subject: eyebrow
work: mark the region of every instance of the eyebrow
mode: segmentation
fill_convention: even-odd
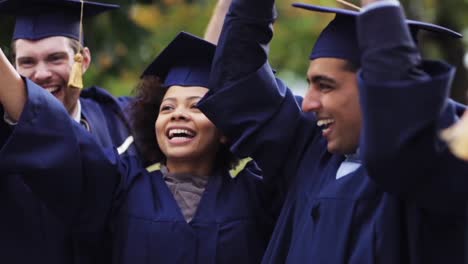
[[[47,55],[46,58],[49,58],[53,56],[67,56],[67,53],[65,52],[60,51],[58,52],[54,52],[50,54]],[[35,59],[35,57],[33,56],[28,55],[19,57],[16,58],[18,61],[23,60]]]
[[[17,62],[18,61],[25,60],[34,59],[33,56],[22,56],[20,57],[16,57]]]
[[[187,97],[184,99],[188,101],[196,99],[200,99],[203,97],[201,96],[188,96],[190,97]],[[166,98],[165,98],[161,101],[163,102],[167,100],[170,101],[177,101],[177,98],[173,97],[168,97]]]
[[[315,83],[320,82],[327,82],[331,84],[336,84],[336,81],[333,79],[324,75],[317,75],[312,77],[311,82]]]
[[[60,55],[61,56],[67,56],[68,54],[67,52],[63,51],[57,51],[59,52],[54,52],[52,53],[47,55],[47,57],[56,56]]]

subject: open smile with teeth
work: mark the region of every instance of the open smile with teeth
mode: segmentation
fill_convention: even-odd
[[[334,123],[334,119],[322,119],[317,121],[317,126],[321,128],[322,130],[326,130],[328,128]]]
[[[53,94],[59,91],[60,89],[60,87],[58,86],[53,86],[51,87],[46,87],[45,89],[49,92]]]
[[[193,138],[196,134],[195,132],[187,129],[170,129],[167,134],[168,138],[171,139],[178,137],[179,138]]]

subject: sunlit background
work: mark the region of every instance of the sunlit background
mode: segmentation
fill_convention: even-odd
[[[85,76],[86,85],[98,85],[107,89],[115,95],[129,95],[138,81],[140,73],[171,40],[180,31],[187,31],[202,37],[216,1],[217,0],[101,0],[101,2],[120,4],[122,9],[85,21],[85,42],[92,52],[93,59],[92,66]],[[320,30],[331,20],[331,15],[313,13],[291,7],[291,3],[299,1],[286,0],[277,2],[279,17],[275,25],[275,34],[271,49],[271,63],[281,77],[299,94],[303,94],[306,88],[305,73],[308,63],[308,55]],[[447,26],[468,36],[468,0],[408,0],[400,2],[405,6],[408,17]],[[429,34],[421,35],[422,49],[426,58],[442,59],[458,67],[458,73],[453,86],[452,97],[466,103],[466,93],[468,86],[468,55],[466,51],[468,39],[460,40],[441,39]],[[13,21],[12,17],[0,17],[0,45],[4,51],[9,52]],[[330,6],[341,6],[333,0],[319,0],[315,1],[305,0],[306,3]],[[360,1],[349,1],[357,5]]]

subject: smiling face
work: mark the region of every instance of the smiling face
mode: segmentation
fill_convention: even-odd
[[[309,87],[303,101],[302,108],[304,112],[315,112],[317,119],[317,125],[322,128],[322,132],[328,143],[327,146],[328,151],[332,153],[349,154],[355,152],[358,146],[361,128],[361,112],[356,74],[345,60],[332,58],[319,58],[310,62],[309,68],[307,74],[307,79],[309,83]]]
[[[225,140],[218,129],[214,125],[196,106],[200,99],[205,95],[208,90],[207,88],[194,86],[193,87],[171,86],[167,91],[161,103],[158,117],[155,124],[156,137],[160,148],[166,159],[166,163],[170,170],[174,172],[174,164],[194,164],[198,167],[202,166],[211,168],[219,148],[220,143]]]
[[[73,63],[73,59],[75,53],[71,46],[70,39],[60,36],[55,36],[33,41],[29,40],[21,39],[16,40],[14,44],[16,53],[15,60],[16,69],[22,75],[30,79],[53,94],[58,100],[62,102],[69,113],[74,113],[81,90],[67,87],[68,81]],[[89,65],[90,59],[89,50],[85,48],[84,53],[83,70],[85,71]]]

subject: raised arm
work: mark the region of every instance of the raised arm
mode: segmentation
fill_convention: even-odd
[[[281,80],[276,78],[268,62],[269,43],[273,36],[272,24],[275,18],[274,0],[233,0],[225,20],[213,63],[211,75],[210,90],[206,96],[200,101],[199,106],[206,116],[232,140],[232,151],[242,158],[248,156],[253,158],[261,168],[266,178],[272,178],[283,173],[286,167],[292,176],[297,168],[296,163],[301,152],[299,148],[304,137],[297,137],[298,133],[313,135],[313,123],[307,123],[292,93]]]
[[[404,13],[397,1],[384,1],[389,4],[366,10],[358,17],[358,32],[362,55],[362,69],[359,76],[361,101],[363,116],[363,141],[361,146],[364,162],[371,177],[385,190],[413,200],[427,207],[449,210],[460,205],[467,193],[468,165],[456,160],[449,152],[446,145],[437,139],[440,129],[453,122],[457,117],[458,107],[446,99],[455,69],[443,63],[423,61],[404,21]]]
[[[225,17],[232,1],[233,0],[218,0],[209,22],[206,29],[204,36],[204,39],[212,43],[217,44],[220,36]]]
[[[16,71],[0,48],[0,102],[3,106],[4,110],[9,116],[12,120],[18,120],[21,114],[25,104],[26,100],[26,92],[24,82],[21,77]]]
[[[113,199],[120,183],[121,175],[125,174],[125,169],[120,161],[116,152],[105,154],[87,131],[69,117],[68,113],[60,102],[48,92],[26,79],[24,83],[22,79],[13,79],[20,81],[28,89],[16,94],[28,95],[17,124],[13,128],[11,133],[0,150],[0,167],[3,175],[20,175],[35,195],[41,199],[63,222],[66,226],[81,234],[89,232],[95,235],[103,230],[112,208]],[[13,101],[15,92],[10,94]],[[2,101],[7,97],[2,93]],[[5,84],[5,75],[2,75],[3,80]]]

